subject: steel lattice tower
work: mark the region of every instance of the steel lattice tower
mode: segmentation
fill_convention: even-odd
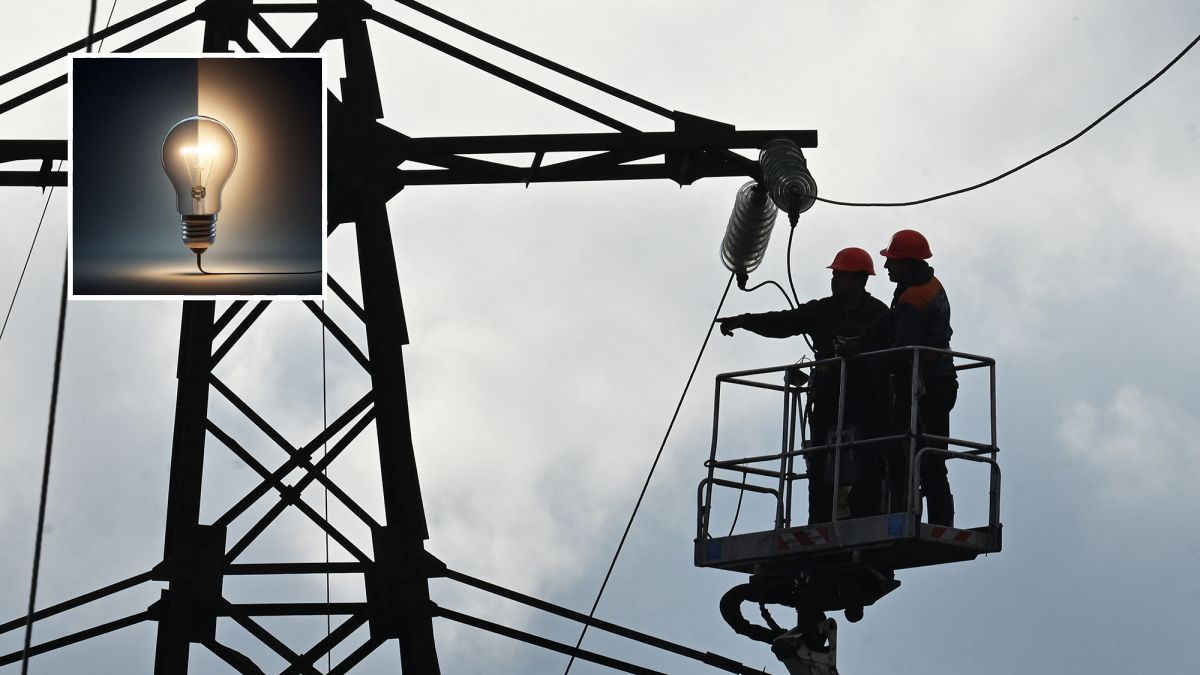
[[[192,23],[204,22],[204,52],[229,52],[231,43],[254,53],[246,31],[251,23],[281,52],[314,53],[331,40],[341,40],[346,68],[341,100],[328,96],[328,231],[354,226],[363,297],[355,299],[330,275],[328,289],[362,323],[367,338],[365,352],[313,301],[304,304],[370,377],[371,390],[345,410],[333,411],[328,428],[298,446],[213,373],[224,359],[238,357],[238,342],[271,303],[234,301],[218,315],[214,301],[185,301],[181,323],[163,562],[154,569],[67,602],[34,612],[35,621],[151,580],[167,582],[159,601],[141,613],[34,647],[33,655],[147,620],[158,621],[155,675],[187,673],[191,644],[203,645],[241,673],[263,673],[249,658],[216,641],[217,619],[230,617],[291,664],[284,673],[315,673],[314,665],[364,624],[371,636],[333,668],[332,673],[346,673],[381,645],[396,638],[405,673],[439,673],[433,618],[453,620],[631,672],[648,672],[625,662],[553,642],[437,606],[430,598],[429,578],[443,576],[734,672],[757,672],[717,655],[691,650],[530,598],[450,570],[424,550],[428,533],[411,432],[404,355],[408,335],[386,204],[406,186],[427,184],[510,183],[667,178],[684,185],[706,176],[758,175],[758,163],[729,150],[760,147],[772,138],[789,137],[802,147],[815,147],[816,133],[809,131],[738,131],[728,125],[658,108],[675,122],[675,132],[641,132],[441,42],[379,12],[362,0],[318,0],[314,3],[256,5],[250,0],[205,0],[193,12],[116,50],[133,51]],[[616,129],[611,133],[425,138],[410,138],[383,125],[379,83],[367,27],[369,19]],[[331,573],[361,574],[367,599],[356,603],[233,604],[222,596],[225,578],[234,575],[296,575]],[[244,564],[237,557],[285,510],[301,511],[356,559],[350,563],[292,562]],[[374,423],[386,519],[378,523],[323,471]],[[214,441],[229,448],[260,476],[257,486],[212,523],[200,523],[203,465]],[[65,174],[50,171],[51,160],[66,158],[66,141],[0,141],[0,160],[41,159],[43,168],[35,172],[0,172],[0,185],[66,185]],[[209,416],[214,395],[223,399],[286,452],[289,458],[277,467],[264,466]],[[331,633],[304,653],[294,652],[255,619],[264,616],[328,616],[344,617]],[[318,483],[371,529],[371,550],[361,550],[300,497],[303,490]],[[313,25],[293,44],[288,44],[263,17],[273,12],[313,13]],[[246,518],[249,507],[273,493],[278,501],[236,541],[229,541],[230,525]],[[515,167],[465,156],[519,151],[536,155],[531,167]],[[169,0],[96,34],[97,39],[124,29],[183,1]],[[1,78],[0,85],[85,46],[81,41]],[[0,114],[64,84],[64,75],[0,106]],[[582,151],[592,155],[541,166],[547,153]],[[413,159],[439,169],[400,170],[399,165]],[[19,652],[0,657],[0,666],[21,660]],[[0,633],[24,624],[21,619],[0,625]],[[304,474],[294,484],[283,479],[297,469]],[[661,163],[630,163],[662,155]],[[317,460],[316,452],[329,443],[329,453]]]

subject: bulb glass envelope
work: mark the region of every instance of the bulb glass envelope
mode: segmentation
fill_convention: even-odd
[[[221,206],[221,192],[237,163],[237,146],[231,131],[218,120],[203,116],[192,116],[176,122],[167,133],[162,144],[162,165],[176,192],[178,212],[183,216],[214,216],[213,221]]]

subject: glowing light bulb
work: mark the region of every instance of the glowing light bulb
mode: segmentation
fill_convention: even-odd
[[[165,135],[162,146],[162,165],[176,192],[178,211],[181,217],[181,236],[184,244],[199,255],[215,242],[217,214],[221,207],[221,192],[237,163],[237,145],[232,133],[225,125],[213,118],[204,116],[191,116],[174,124]]]

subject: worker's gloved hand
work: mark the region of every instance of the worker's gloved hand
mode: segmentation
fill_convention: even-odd
[[[855,356],[864,352],[864,342],[859,336],[835,336],[834,343],[835,354],[842,357]]]
[[[733,336],[733,330],[743,327],[743,319],[739,316],[735,316],[733,317],[726,317],[717,319],[721,333],[726,336]]]

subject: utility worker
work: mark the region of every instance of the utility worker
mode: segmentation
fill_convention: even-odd
[[[918,231],[905,229],[895,232],[887,248],[881,251],[890,280],[896,283],[890,312],[881,326],[882,341],[886,347],[923,346],[949,350],[951,334],[949,298],[927,261],[932,255],[927,239]],[[952,356],[921,351],[918,369],[918,434],[949,437],[949,414],[956,403],[958,384]],[[953,526],[954,502],[948,481],[945,456],[926,453],[919,469],[921,494],[926,499],[928,520],[932,524]],[[891,361],[894,400],[892,418],[892,433],[907,433],[910,423],[912,386],[912,355],[908,354]],[[903,501],[909,484],[907,458],[908,444],[905,440],[902,452],[892,452],[889,461],[889,483],[892,493],[892,511],[902,511],[905,507]],[[945,441],[918,442],[917,449],[924,447],[947,448]]]
[[[840,250],[829,267],[832,271],[830,296],[809,301],[789,310],[719,318],[720,331],[730,337],[734,329],[742,328],[766,337],[782,338],[803,334],[811,336],[816,360],[832,359],[838,356],[838,343],[864,335],[867,327],[882,321],[888,313],[887,306],[864,289],[868,278],[875,273],[871,255],[861,248],[852,247]],[[858,428],[859,437],[876,432],[886,423],[887,383],[885,371],[849,362],[847,366],[847,388],[842,429]],[[810,397],[811,409],[809,416],[811,438],[815,445],[831,444],[831,435],[837,429],[840,373],[840,362],[814,367]],[[805,454],[809,478],[809,523],[832,521],[833,494],[831,450]],[[875,485],[851,489],[849,508],[853,517],[880,512],[882,463],[864,461],[857,464],[861,480]]]

